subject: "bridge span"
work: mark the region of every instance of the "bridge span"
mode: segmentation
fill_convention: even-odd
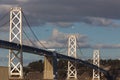
[[[50,51],[44,49],[36,48],[29,46],[25,45],[21,45],[17,43],[10,42],[2,40],[0,40],[0,48],[9,49],[16,50],[20,50],[22,47],[22,51],[25,52],[37,55],[45,56],[49,56],[53,57],[54,60],[52,60],[56,62],[54,63],[57,63],[57,59],[61,59],[68,60],[80,63],[81,64],[85,65],[93,69],[98,70],[104,74],[106,76],[107,80],[113,80],[112,76],[109,74],[109,72],[101,68],[86,61],[79,59],[68,56],[61,54],[58,53],[53,51],[54,52]],[[52,64],[54,65],[54,69],[53,74],[55,75],[54,80],[58,79],[57,78],[57,73],[56,75],[57,69],[57,65],[56,64]]]

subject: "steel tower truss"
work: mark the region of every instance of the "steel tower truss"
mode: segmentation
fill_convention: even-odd
[[[12,8],[10,12],[10,36],[9,40],[10,42],[14,42],[19,44],[22,45],[22,15],[21,8],[19,7],[14,7],[16,8]],[[22,53],[22,46],[21,49],[17,51],[15,50],[11,50],[13,49],[9,50],[9,65],[8,63],[9,71],[9,79],[16,79],[14,80],[18,79],[22,79],[23,77],[23,68]]]
[[[99,50],[94,50],[93,55],[93,64],[99,67],[100,67],[100,59],[99,54],[100,54]],[[97,70],[93,69],[93,80],[100,80],[100,75],[99,70]]]
[[[70,56],[76,58],[76,36],[74,35],[69,35],[68,40],[68,56]],[[77,79],[77,75],[76,64],[75,62],[68,61],[68,68],[67,79],[68,79],[72,78]]]

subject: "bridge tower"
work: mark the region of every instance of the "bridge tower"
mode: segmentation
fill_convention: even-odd
[[[99,50],[94,50],[93,55],[93,64],[99,67],[100,65],[100,59],[99,54],[100,54]],[[99,70],[97,70],[93,69],[93,80],[100,80],[100,75]]]
[[[70,56],[76,58],[76,35],[69,35],[68,38],[68,56]],[[75,62],[68,61],[68,69],[67,78],[68,80],[71,79],[73,80],[74,78],[76,80],[77,79],[77,75],[76,64]]]
[[[19,7],[13,7],[15,8],[11,8],[10,15],[10,36],[9,40],[10,42],[14,42],[19,44],[22,45],[22,15],[21,8]],[[10,49],[9,52],[9,61],[8,65],[9,69],[9,79],[12,80],[19,80],[23,79],[23,68],[22,53],[22,46],[21,49],[17,51],[15,50]]]

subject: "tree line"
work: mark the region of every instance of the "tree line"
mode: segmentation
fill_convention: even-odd
[[[102,68],[107,70],[111,73],[110,74],[117,78],[119,76],[120,72],[120,60],[115,59],[117,60],[108,59],[110,60],[100,60],[100,67],[102,67]],[[24,68],[24,73],[27,74],[27,73],[32,72],[39,71],[37,72],[43,73],[44,69],[44,64],[43,60],[38,60],[40,61],[35,61],[30,63],[25,67]],[[58,78],[60,79],[64,78],[64,80],[67,76],[68,61],[64,60],[58,60],[58,66],[57,64],[58,70]],[[79,64],[81,63],[76,63],[77,70],[78,74],[77,72],[79,79],[81,75],[86,72],[88,75],[85,76],[88,76],[92,77],[92,74],[91,74],[93,70],[93,69],[90,68],[84,65]],[[103,80],[104,80],[105,77],[101,74],[103,73],[100,74],[101,78],[103,78]],[[92,60],[88,59],[90,60],[86,60],[91,63],[92,63]]]

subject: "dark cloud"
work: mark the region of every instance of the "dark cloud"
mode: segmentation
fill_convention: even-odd
[[[85,22],[86,17],[96,17],[101,18],[101,17],[105,19],[120,19],[120,8],[119,10],[120,4],[120,0],[1,0],[1,2],[0,4],[5,6],[2,6],[2,11],[7,5],[7,8],[9,8],[13,6],[20,6],[22,7],[25,14],[25,15],[29,17],[29,20],[31,24],[38,25],[49,22],[54,23],[62,22],[71,23],[69,24],[76,22]],[[99,23],[98,26],[99,24],[101,25],[103,23]],[[87,23],[91,24],[90,22]],[[67,23],[66,25],[68,25]],[[107,25],[106,23],[105,25]],[[93,25],[93,22],[92,23]],[[65,27],[65,24],[64,25]]]
[[[68,22],[70,18],[75,20],[79,20],[80,17],[86,16],[103,17],[107,18],[111,18],[115,19],[120,18],[120,11],[119,9],[120,5],[120,1],[118,0],[112,1],[114,0],[58,0],[60,1],[52,0],[29,0],[27,4],[26,2],[23,6],[25,6],[26,10],[33,13],[36,13],[31,15],[39,14],[35,16],[41,15],[39,16],[43,15],[43,17],[46,17],[46,20],[50,18],[51,16],[54,20],[54,18],[59,18],[56,20],[62,20],[63,17],[65,21],[67,18]]]
[[[99,49],[119,49],[120,48],[120,44],[97,44],[93,46],[92,47],[92,48]]]
[[[116,27],[120,26],[120,24],[116,23],[111,19],[102,18],[98,17],[86,17],[82,19],[81,22],[83,22],[87,24],[90,24],[96,26],[109,26]]]
[[[17,1],[15,0],[0,0],[0,4],[5,5],[7,5],[10,4],[8,5],[17,4]]]

